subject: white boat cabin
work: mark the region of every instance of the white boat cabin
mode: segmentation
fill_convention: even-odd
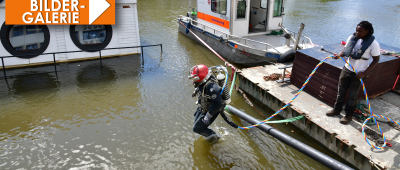
[[[269,33],[273,30],[280,30],[281,28],[279,25],[283,23],[284,8],[285,0],[197,0],[197,18],[199,22],[207,24],[229,34],[243,37],[253,35]]]

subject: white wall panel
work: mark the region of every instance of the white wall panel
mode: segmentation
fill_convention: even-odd
[[[126,46],[140,46],[139,28],[137,10],[137,0],[116,0],[116,24],[112,25],[113,33],[110,43],[104,48],[114,48]],[[49,45],[44,53],[71,51],[82,51],[72,42],[70,35],[70,25],[48,25],[50,36],[50,41]],[[22,59],[16,57],[5,59],[6,66],[16,65],[37,63],[53,61],[53,55],[41,55],[30,59]],[[65,61],[65,60],[82,59],[89,57],[99,57],[99,52],[76,52],[78,53],[58,54],[56,56],[56,60]],[[135,49],[107,50],[102,50],[102,56],[107,56],[131,53],[140,53],[140,48],[133,48]],[[5,20],[5,14],[4,1],[0,6],[0,24],[2,25]],[[0,56],[11,56],[11,54],[0,44]],[[131,8],[123,8],[123,6],[128,6]]]

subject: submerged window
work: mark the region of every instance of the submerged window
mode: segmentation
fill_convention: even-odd
[[[227,0],[211,0],[211,11],[217,13],[226,15],[227,5]]]
[[[261,8],[266,9],[267,7],[267,5],[268,1],[266,0],[261,0],[260,7]]]
[[[245,18],[246,10],[246,1],[244,0],[240,0],[242,1],[238,1],[237,4],[237,17],[238,19],[243,18]]]
[[[274,17],[281,16],[282,14],[283,9],[282,6],[282,0],[275,0],[274,4],[274,8],[273,15]]]

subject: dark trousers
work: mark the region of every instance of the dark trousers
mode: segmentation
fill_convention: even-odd
[[[209,128],[207,127],[212,124],[218,116],[220,114],[215,115],[209,120],[209,124],[205,124],[203,121],[204,118],[206,113],[202,114],[201,112],[201,108],[197,108],[197,109],[194,115],[195,119],[194,121],[193,130],[194,132],[199,134],[205,137],[207,137],[213,134],[215,134],[215,132]]]
[[[347,91],[349,91],[348,99],[346,105],[345,109],[346,117],[351,116],[353,116],[353,114],[357,106],[357,98],[361,84],[360,80],[357,78],[356,73],[353,72],[344,67],[343,68],[341,74],[339,78],[338,91],[336,102],[334,106],[334,109],[341,111],[342,111],[343,105],[344,104]]]

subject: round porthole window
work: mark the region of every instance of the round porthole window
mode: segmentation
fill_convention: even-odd
[[[71,25],[70,28],[70,36],[75,45],[79,48],[84,51],[90,51],[88,52],[98,51],[103,49],[110,43],[112,36],[112,27],[109,25]]]
[[[49,44],[50,40],[50,35],[48,27],[45,25],[5,25],[5,22],[1,28],[0,35],[3,46],[11,55],[21,58],[32,58],[37,56],[43,53],[47,48]]]

